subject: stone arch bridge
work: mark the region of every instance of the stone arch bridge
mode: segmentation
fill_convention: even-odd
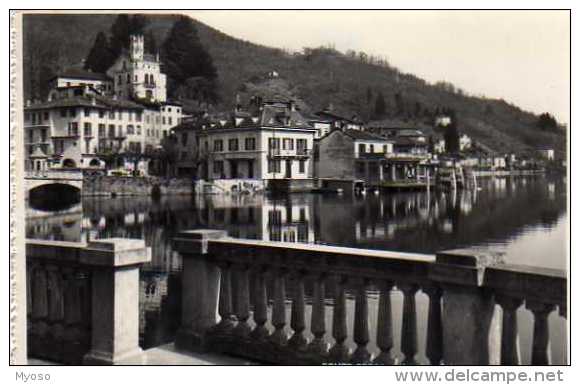
[[[83,172],[77,169],[71,170],[53,170],[31,171],[27,171],[25,175],[25,195],[26,199],[30,199],[33,195],[43,195],[53,193],[57,197],[61,194],[66,195],[70,194],[80,196],[83,185]]]

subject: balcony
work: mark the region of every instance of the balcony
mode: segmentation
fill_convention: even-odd
[[[268,156],[271,157],[289,158],[298,157],[308,157],[312,154],[310,149],[300,149],[292,150],[276,148],[268,148]]]

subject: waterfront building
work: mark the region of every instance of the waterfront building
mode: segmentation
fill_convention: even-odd
[[[361,179],[365,181],[377,181],[382,180],[382,166],[386,159],[386,154],[393,154],[393,142],[370,132],[346,129],[344,130],[335,130],[318,141],[318,149],[316,171],[317,177],[321,179],[335,179],[350,180]]]
[[[398,130],[393,138],[394,144],[394,152],[400,154],[409,154],[425,156],[429,154],[429,148],[427,136],[421,130],[409,130],[405,129],[403,130]]]
[[[549,148],[545,147],[547,148],[542,148],[538,150],[540,156],[546,160],[550,161],[554,160],[555,154],[554,150],[553,148]]]
[[[459,150],[462,151],[466,151],[472,148],[472,141],[470,137],[469,136],[465,134],[461,134],[459,138]]]
[[[167,100],[165,75],[161,72],[159,58],[144,54],[143,36],[132,35],[129,51],[122,53],[107,74],[99,74],[77,69],[67,70],[51,79],[51,88],[45,101],[27,101],[24,111],[26,170],[44,170],[52,168],[89,168],[102,169],[106,166],[125,172],[139,171],[140,175],[147,172],[150,154],[160,147],[161,140],[168,136],[171,127],[179,124],[183,113],[181,104]]]
[[[315,131],[292,102],[269,101],[263,102],[254,111],[242,111],[238,109],[226,117],[219,117],[206,124],[202,124],[198,132],[199,138],[199,155],[202,159],[198,176],[202,179],[211,181],[227,191],[240,188],[240,182],[271,188],[281,183],[295,186],[312,184],[312,151]]]

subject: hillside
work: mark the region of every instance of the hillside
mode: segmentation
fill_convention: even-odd
[[[565,133],[562,129],[557,132],[543,131],[536,127],[537,116],[501,100],[469,96],[449,85],[432,85],[412,75],[403,73],[387,64],[375,65],[356,56],[346,55],[329,48],[310,49],[300,54],[290,54],[280,49],[266,47],[231,37],[200,22],[196,22],[200,39],[213,58],[218,71],[221,102],[215,109],[231,109],[237,93],[243,99],[272,85],[277,93],[298,99],[307,111],[316,111],[332,103],[336,110],[349,115],[355,114],[369,120],[376,95],[380,92],[384,95],[388,114],[419,122],[428,122],[437,108],[453,108],[457,113],[460,129],[478,141],[498,151],[519,151],[546,146],[554,147],[561,155],[565,153]],[[47,78],[60,68],[80,63],[90,49],[98,31],[108,31],[116,16],[104,15],[29,15],[24,18],[24,86],[26,98],[42,97],[45,93],[44,85]],[[150,27],[160,44],[176,17],[169,15],[151,17]],[[280,79],[274,81],[265,79],[264,75],[273,69],[280,74]]]

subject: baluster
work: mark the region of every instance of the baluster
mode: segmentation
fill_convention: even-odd
[[[363,278],[357,287],[357,291],[355,301],[354,333],[353,337],[354,341],[357,345],[350,362],[357,364],[362,363],[369,363],[371,356],[366,346],[369,341],[368,309],[368,304],[366,288],[369,281]]]
[[[549,331],[548,316],[554,308],[554,305],[537,302],[526,301],[526,307],[531,310],[534,316],[534,328],[532,354],[532,365],[550,365],[551,361],[551,356],[549,340]]]
[[[62,276],[57,266],[53,265],[47,266],[48,289],[49,293],[48,302],[48,319],[53,323],[55,323],[63,320],[64,316],[64,309],[63,298],[64,296],[62,286]]]
[[[248,267],[242,264],[236,271],[237,282],[236,303],[236,308],[235,310],[238,321],[238,323],[233,331],[236,336],[244,338],[248,336],[252,328],[247,324],[250,314],[250,309],[249,286]]]
[[[27,316],[30,317],[32,313],[32,283],[33,279],[32,275],[33,271],[31,264],[27,263],[26,266],[26,288],[27,294],[26,292],[27,308]]]
[[[377,326],[377,345],[381,351],[379,355],[374,359],[373,363],[383,365],[393,365],[395,362],[391,355],[391,350],[393,346],[392,316],[391,297],[391,292],[393,285],[392,281],[380,282],[380,293]]]
[[[426,347],[426,355],[432,365],[440,365],[443,357],[442,346],[443,346],[442,335],[441,303],[442,290],[437,287],[426,287],[422,289],[429,296],[429,306]]]
[[[316,274],[313,281],[313,296],[312,305],[311,330],[314,338],[308,347],[310,351],[317,354],[326,354],[328,351],[328,345],[324,340],[324,336],[326,331],[325,326],[325,306],[326,308],[325,299],[325,274]]]
[[[397,286],[404,293],[403,310],[403,317],[401,337],[401,350],[405,356],[402,364],[413,365],[417,364],[415,357],[417,350],[417,339],[416,316],[416,306],[415,295],[418,289],[418,286],[413,284],[402,284]]]
[[[567,303],[565,302],[559,305],[559,315],[565,318],[567,318]]]
[[[518,341],[517,310],[521,305],[523,301],[512,297],[501,295],[496,295],[495,300],[502,308],[503,312],[502,325],[501,350],[501,365],[520,365],[520,360],[519,343]]]
[[[45,266],[39,265],[34,269],[34,276],[32,292],[33,292],[32,312],[32,316],[34,320],[46,320],[48,313],[48,301],[47,278]]]
[[[266,274],[266,269],[258,269],[256,272],[254,288],[254,314],[253,316],[256,326],[250,335],[257,340],[265,340],[270,334],[265,326],[267,319],[267,303],[266,280],[265,278]]]
[[[221,273],[220,290],[219,297],[218,312],[221,318],[220,322],[216,326],[216,330],[221,333],[228,333],[233,329],[235,318],[233,314],[231,279],[231,269],[229,263],[223,263],[219,265]]]
[[[276,345],[284,345],[287,341],[287,335],[284,329],[286,322],[286,310],[285,303],[286,299],[285,280],[285,274],[283,270],[277,272],[274,278],[274,300],[272,312],[272,323],[275,328],[275,330],[270,338]]]
[[[288,343],[291,347],[298,350],[306,349],[307,341],[303,334],[305,327],[305,313],[304,290],[304,276],[302,272],[296,272],[295,277],[295,286],[292,300],[291,315],[291,321],[290,325],[294,332]]]
[[[350,351],[344,343],[347,337],[346,301],[345,288],[347,282],[347,278],[338,276],[336,280],[336,288],[333,312],[333,322],[332,335],[335,340],[335,344],[330,350],[331,362],[349,362]]]

